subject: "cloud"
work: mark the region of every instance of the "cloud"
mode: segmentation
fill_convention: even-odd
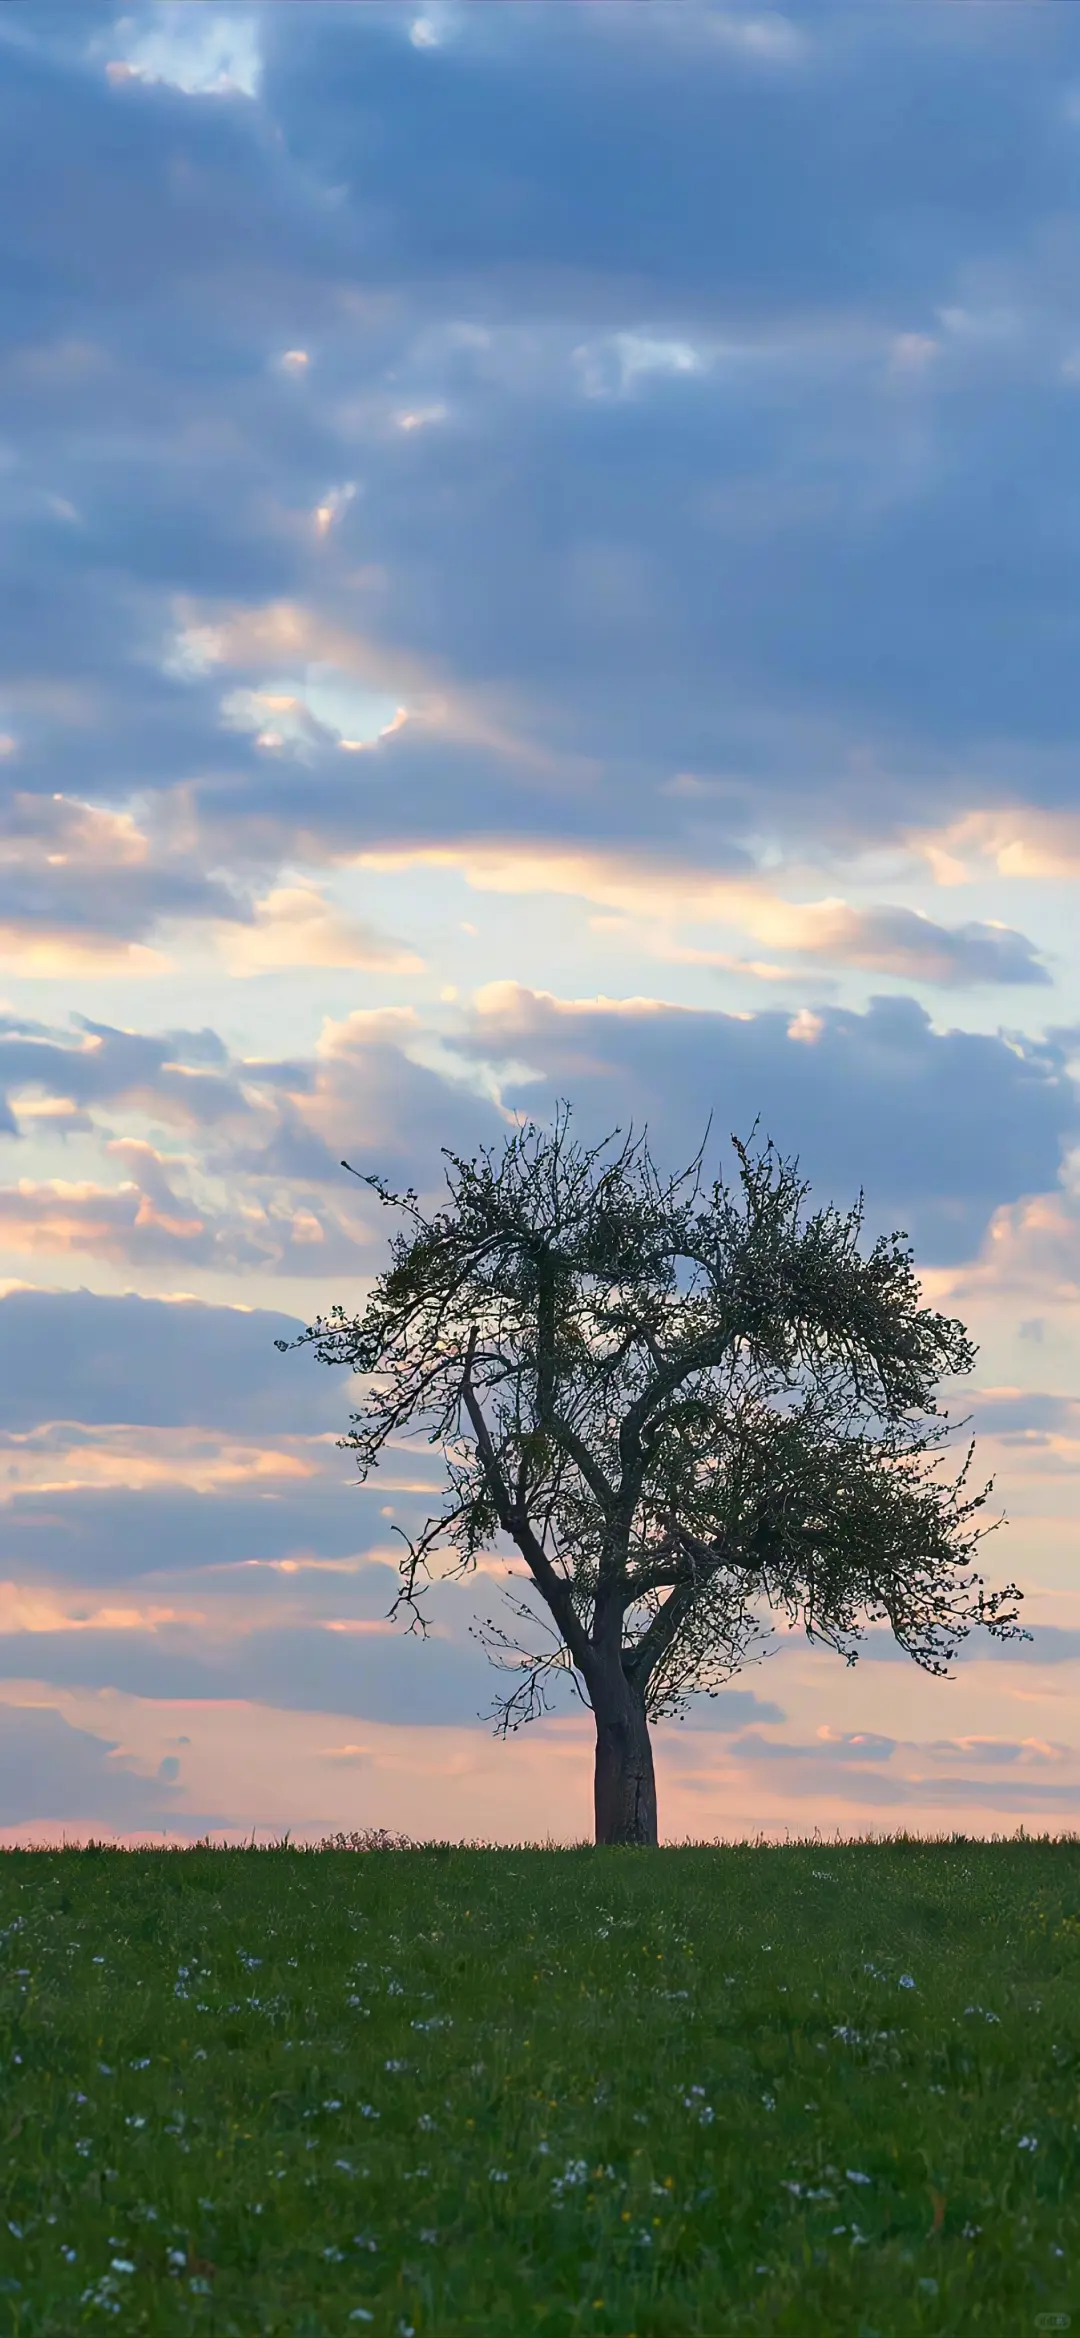
[[[1073,1305],[1080,1296],[1080,1193],[1077,1189],[1077,1164],[1070,1156],[1062,1186],[1048,1190],[1034,1190],[994,1210],[975,1258],[951,1277],[942,1287],[986,1298],[1020,1298],[1053,1307]],[[1029,1183],[1036,1188],[1041,1181],[1033,1177]]]
[[[11,1580],[25,1587],[99,1586],[111,1589],[145,1579],[153,1584],[155,1597],[175,1597],[209,1581],[208,1570],[326,1561],[366,1562],[364,1554],[385,1549],[389,1527],[380,1513],[389,1499],[405,1520],[415,1509],[433,1507],[420,1495],[410,1501],[392,1491],[386,1478],[365,1493],[343,1461],[335,1484],[320,1478],[298,1487],[256,1490],[250,1486],[204,1494],[175,1483],[162,1490],[140,1491],[114,1487],[11,1495],[3,1511],[4,1564]],[[392,1596],[384,1556],[379,1562],[375,1613],[385,1613]],[[349,1593],[355,1611],[364,1613],[362,1585]],[[346,1398],[333,1425],[345,1431],[349,1415]],[[260,1575],[260,1592],[281,1586]],[[312,1379],[318,1381],[318,1368],[309,1356],[307,1361]]]
[[[340,914],[315,886],[278,887],[256,904],[253,924],[222,928],[222,949],[230,974],[251,975],[288,967],[355,967],[394,973],[412,973],[422,970],[423,961],[408,948],[376,933],[371,927]]]
[[[829,1730],[821,1730],[815,1744],[798,1744],[776,1739],[766,1739],[757,1731],[750,1731],[735,1740],[730,1750],[732,1758],[754,1762],[837,1762],[863,1765],[889,1762],[898,1749],[898,1741],[890,1737],[862,1731],[832,1734]]]
[[[304,1208],[274,1196],[224,1209],[191,1190],[188,1162],[164,1155],[144,1140],[126,1138],[109,1141],[105,1153],[130,1173],[109,1187],[88,1179],[19,1180],[17,1185],[0,1188],[0,1245],[15,1254],[96,1257],[124,1267],[183,1273],[188,1266],[232,1272],[258,1266],[310,1273],[313,1247],[318,1249],[320,1268],[340,1272],[356,1270],[355,1239],[339,1217],[311,1198]]]
[[[161,1827],[169,1818],[175,1802],[175,1782],[169,1775],[141,1776],[116,1742],[72,1725],[49,1704],[0,1703],[0,1824],[56,1819],[74,1822],[97,1820],[124,1827]]]
[[[1059,1763],[1067,1758],[1072,1750],[1068,1747],[1033,1738],[1017,1741],[985,1736],[969,1736],[960,1738],[936,1740],[926,1749],[934,1758],[946,1761],[959,1760],[997,1765],[1019,1765],[1040,1767]]]
[[[434,1638],[423,1641],[400,1632],[372,1635],[292,1625],[253,1631],[211,1644],[205,1636],[165,1624],[150,1635],[134,1631],[0,1634],[0,1680],[46,1680],[58,1688],[108,1689],[168,1700],[252,1701],[281,1709],[341,1714],[376,1721],[431,1726],[474,1723],[491,1709],[499,1679],[481,1654]]]
[[[436,1025],[407,1008],[366,1009],[327,1023],[314,1054],[293,1064],[230,1059],[215,1034],[139,1034],[88,1024],[77,1044],[39,1033],[0,1033],[0,1073],[19,1114],[36,1093],[94,1116],[109,1103],[134,1105],[183,1131],[189,1150],[181,1155],[130,1137],[107,1139],[103,1158],[123,1171],[122,1181],[25,1178],[0,1190],[0,1235],[12,1251],[93,1255],[136,1264],[330,1273],[355,1271],[373,1223],[365,1197],[340,1171],[341,1158],[399,1181],[441,1184],[440,1145],[467,1151],[497,1135],[513,1111],[545,1116],[561,1094],[577,1101],[589,1127],[648,1122],[672,1157],[694,1150],[710,1111],[741,1134],[757,1119],[784,1150],[797,1152],[815,1188],[842,1199],[864,1186],[873,1220],[907,1224],[928,1266],[973,1259],[987,1236],[986,1261],[971,1272],[1001,1276],[1009,1244],[1051,1243],[1045,1271],[1060,1275],[1072,1230],[1068,1189],[1051,1189],[1079,1116],[1066,1045],[935,1029],[923,1009],[905,998],[875,999],[863,1015],[825,1004],[813,1013],[688,1011],[650,998],[571,1000],[498,983]]]
[[[444,105],[446,63],[370,17],[306,22],[301,45],[287,13],[186,10],[115,36],[123,87],[91,84],[77,50],[54,38],[47,73],[32,34],[9,55],[21,132],[6,164],[34,216],[21,347],[103,349],[99,380],[60,366],[55,391],[119,433],[50,431],[32,403],[15,407],[48,493],[93,516],[90,543],[77,553],[28,531],[9,680],[44,683],[29,768],[45,794],[58,784],[57,684],[92,683],[98,710],[83,739],[89,792],[188,785],[228,794],[236,833],[264,813],[249,740],[223,744],[213,676],[180,691],[151,656],[174,596],[293,606],[318,599],[325,627],[378,642],[379,662],[510,741],[491,754],[561,753],[598,766],[574,823],[650,846],[673,824],[657,788],[678,770],[716,775],[728,792],[726,836],[762,822],[821,835],[969,808],[974,767],[1001,793],[1025,765],[1050,799],[1065,785],[1072,660],[1065,633],[1035,613],[1067,595],[1067,528],[1046,484],[1067,460],[1070,404],[1060,373],[1068,303],[1059,224],[1068,210],[1069,139],[1044,132],[1063,60],[1025,25],[972,42],[917,23],[819,35],[775,12],[678,10],[677,21],[467,24],[454,48],[455,107]],[[590,544],[641,576],[642,592],[586,623],[563,583]],[[411,740],[399,819],[422,815],[446,734],[432,722]],[[362,507],[364,571],[380,577],[377,623],[358,625],[348,546]],[[359,490],[346,522],[313,545],[310,515],[349,474]],[[769,498],[799,521],[731,530],[732,493]],[[382,127],[373,178],[354,175],[356,107],[372,104]],[[479,827],[515,815],[496,767],[470,791]],[[379,462],[346,438],[344,411],[382,416]],[[574,352],[592,348],[618,397],[589,398]],[[275,357],[283,349],[314,356],[301,400]],[[58,331],[44,288],[85,285]],[[898,384],[896,356],[933,344],[939,355]],[[34,200],[41,152],[62,153],[66,170]],[[383,426],[445,408],[453,432]],[[126,480],[104,448],[122,438],[133,450]],[[183,121],[183,165],[160,130]],[[910,213],[913,157],[927,205]],[[706,225],[728,221],[721,251]]]
[[[824,903],[793,909],[788,923],[779,904],[774,918],[756,926],[761,938],[781,943],[788,937],[790,947],[817,961],[894,974],[952,987],[986,983],[1045,984],[1051,979],[1027,937],[1006,927],[975,923],[949,929],[936,924],[924,914],[890,906],[858,912],[845,903]]]
[[[23,1177],[0,1188],[0,1243],[13,1255],[85,1255],[184,1281],[187,1269],[232,1274],[254,1269],[312,1276],[366,1271],[362,1250],[378,1211],[342,1170],[342,1157],[398,1175],[441,1179],[440,1144],[474,1145],[500,1127],[490,1078],[460,1054],[441,1052],[438,1038],[411,1009],[357,1010],[340,1022],[328,1021],[314,1054],[292,1061],[231,1056],[213,1031],[138,1033],[79,1018],[73,1034],[17,1018],[0,1019],[0,1084],[7,1088],[7,1134],[47,1130],[96,1138],[93,1167],[114,1175]],[[360,946],[356,931],[307,900],[286,900],[261,929],[268,946],[305,963],[318,947],[353,954]],[[159,1142],[108,1133],[117,1111],[155,1129]],[[178,1131],[184,1150],[170,1149],[164,1129]]]
[[[1039,1451],[1080,1443],[1080,1401],[1068,1396],[1030,1389],[1012,1388],[986,1388],[978,1391],[972,1398],[971,1410],[980,1432],[1009,1446]]]
[[[912,909],[885,906],[860,910],[840,898],[795,903],[750,878],[709,876],[693,865],[636,861],[632,857],[523,846],[457,848],[433,843],[410,851],[366,852],[359,857],[368,867],[459,866],[472,887],[487,892],[568,894],[649,920],[688,920],[729,924],[806,964],[859,968],[954,987],[988,983],[1045,984],[1051,979],[1028,937],[1003,925],[976,922],[948,929]],[[683,952],[661,944],[658,955],[709,962],[707,950]],[[715,963],[730,966],[739,962],[717,951]]]
[[[708,362],[708,355],[684,340],[654,337],[640,332],[620,332],[611,337],[609,341],[583,345],[573,353],[585,394],[590,397],[624,397],[640,387],[652,376],[665,377],[701,374]]]
[[[243,1440],[231,1439],[211,1429],[193,1437],[117,1424],[90,1435],[83,1425],[49,1422],[34,1431],[0,1435],[0,1449],[7,1454],[7,1483],[1,1498],[9,1500],[16,1487],[39,1490],[47,1495],[76,1493],[115,1485],[129,1490],[185,1486],[201,1494],[251,1486],[273,1490],[315,1477],[325,1456],[304,1446],[304,1441],[282,1435]]]
[[[988,1812],[1080,1811],[1080,1779],[1048,1783],[1036,1776],[1001,1776],[1003,1770],[1028,1772],[1067,1760],[1071,1750],[1033,1739],[1015,1741],[978,1737],[936,1740],[925,1746],[863,1731],[835,1732],[823,1728],[813,1742],[799,1743],[763,1737],[759,1731],[749,1731],[725,1750],[730,1761],[753,1775],[781,1772],[783,1795],[823,1802],[841,1791],[853,1814],[861,1807],[943,1810],[965,1803]],[[926,1762],[945,1764],[947,1775],[927,1774]],[[953,1775],[953,1762],[968,1765],[963,1775]],[[981,1766],[992,1771],[989,1777],[970,1774]],[[680,1749],[671,1748],[677,1762]]]
[[[195,20],[186,6],[167,5],[156,11],[157,20],[131,42],[123,56],[110,59],[105,68],[109,83],[118,88],[128,81],[166,85],[188,96],[257,96],[261,63],[256,19],[204,9]]]
[[[708,33],[721,47],[729,47],[741,56],[770,64],[788,65],[800,62],[809,54],[810,46],[805,31],[777,10],[760,17],[709,8],[706,19]]]
[[[743,1689],[723,1689],[710,1696],[697,1696],[692,1699],[687,1713],[687,1726],[697,1730],[714,1730],[721,1733],[738,1731],[751,1721],[762,1723],[779,1723],[786,1718],[784,1710],[773,1701],[759,1698],[754,1691]]]
[[[1059,875],[1077,867],[1075,541],[1067,496],[1076,429],[1074,19],[1068,10],[557,10],[155,8],[52,11],[13,0],[0,13],[8,112],[0,200],[22,224],[0,378],[5,624],[0,649],[0,959],[14,996],[0,1023],[8,1271],[269,1299],[263,1316],[14,1291],[1,1460],[5,1553],[18,1599],[43,1599],[72,1663],[212,1672],[281,1684],[288,1615],[320,1696],[370,1592],[357,1577],[332,1614],[327,1571],[381,1551],[422,1493],[358,1494],[321,1443],[348,1399],[308,1358],[260,1357],[272,1325],[364,1283],[385,1236],[340,1160],[437,1191],[443,1141],[467,1153],[568,1093],[589,1132],[646,1118],[665,1158],[761,1122],[841,1202],[865,1182],[872,1226],[908,1223],[933,1285],[977,1296],[995,1359],[983,1424],[1062,1501],[1074,1443],[1067,1399],[1011,1390],[1023,1367],[999,1351],[1015,1294],[1060,1329],[1077,1274],[1075,969]],[[755,1795],[790,1773],[824,1798],[892,1793],[907,1754],[855,1754],[856,1733],[797,1762],[745,1763]],[[940,1756],[979,1795],[1025,1790],[1024,1762]],[[771,1727],[765,1697],[717,1707],[713,1745]],[[933,1021],[907,996],[866,1000],[873,986],[951,1002]],[[179,1625],[193,1576],[207,1622]],[[935,1773],[903,1793],[961,1792]],[[1040,1033],[1050,976],[1063,1002]]]
[[[974,1664],[1011,1665],[1018,1663],[1037,1666],[1067,1664],[1080,1658],[1080,1632],[1070,1627],[1027,1621],[1025,1627],[1031,1638],[998,1643],[989,1642],[982,1633],[976,1631],[957,1653],[956,1662],[959,1668]],[[910,1658],[903,1652],[888,1631],[875,1627],[868,1630],[859,1647],[858,1662],[895,1663],[910,1667]]]
[[[742,1135],[760,1114],[762,1128],[786,1151],[797,1153],[816,1190],[840,1200],[864,1186],[873,1220],[907,1224],[927,1265],[972,1256],[996,1210],[1023,1212],[1020,1195],[1051,1183],[1076,1120],[1077,1102],[1062,1049],[956,1030],[937,1033],[924,1011],[908,998],[878,998],[863,1015],[823,1005],[811,1029],[776,1011],[741,1016],[676,1009],[653,1000],[567,1001],[508,983],[481,995],[464,1050],[494,1066],[511,1059],[544,1076],[543,1102],[558,1095],[580,1098],[590,1127],[632,1119],[662,1134],[664,1156],[691,1155],[711,1111]],[[502,1099],[536,1112],[539,1097],[508,1077]]]
[[[121,1106],[181,1131],[185,1150],[101,1130],[101,1160],[122,1177],[24,1177],[0,1190],[0,1236],[12,1254],[84,1254],[183,1277],[183,1268],[330,1275],[365,1270],[374,1220],[366,1195],[342,1173],[341,1160],[429,1190],[442,1182],[440,1146],[466,1152],[499,1135],[516,1112],[545,1117],[562,1094],[577,1102],[589,1128],[648,1121],[671,1155],[693,1152],[710,1111],[741,1134],[757,1119],[784,1150],[797,1152],[813,1184],[840,1199],[864,1186],[873,1221],[907,1224],[928,1266],[974,1259],[986,1235],[988,1261],[970,1271],[1000,1277],[1008,1242],[1053,1233],[1055,1273],[1072,1233],[1067,1189],[1049,1190],[1079,1117],[1067,1043],[935,1030],[924,1010],[905,998],[876,999],[862,1015],[840,1008],[729,1014],[644,998],[567,1000],[507,983],[483,987],[471,1008],[451,1008],[433,1022],[411,1008],[360,1009],[326,1024],[313,1054],[292,1063],[230,1057],[215,1033],[138,1034],[87,1021],[78,1035],[0,1029],[0,1077],[9,1091],[9,1127],[95,1129],[104,1110]]]
[[[268,1310],[197,1302],[31,1288],[9,1291],[0,1300],[0,1428],[21,1433],[46,1421],[214,1428],[226,1434],[311,1433],[331,1427],[342,1418],[342,1400],[331,1374],[311,1371],[309,1357],[279,1354],[273,1342],[293,1338],[302,1327],[297,1317]]]
[[[914,849],[927,860],[939,885],[961,885],[987,873],[988,866],[1003,877],[1073,881],[1080,872],[1080,815],[1066,808],[1051,810],[1022,804],[984,809],[973,809],[943,828],[915,832],[911,840]]]
[[[461,116],[437,100],[447,63],[372,21],[306,24],[302,60],[286,13],[160,16],[116,38],[126,85],[97,87],[73,47],[12,51],[22,145],[7,163],[37,222],[27,282],[87,287],[63,322],[28,294],[8,390],[11,431],[28,449],[4,718],[25,788],[43,803],[70,783],[73,725],[81,793],[143,819],[148,856],[110,887],[45,873],[34,939],[12,911],[9,962],[38,971],[147,970],[135,951],[173,946],[161,925],[200,916],[195,875],[148,806],[187,808],[203,866],[228,866],[218,916],[245,922],[249,872],[262,899],[340,854],[405,840],[527,838],[729,871],[752,839],[860,838],[945,821],[1014,791],[1021,768],[1050,807],[1067,792],[1072,661],[1065,630],[1033,613],[1067,599],[1067,534],[1045,482],[1064,461],[1071,427],[1058,347],[1067,273],[1053,230],[1067,208],[1068,156],[1033,129],[1059,77],[1028,31],[979,44],[863,30],[843,43],[843,73],[818,71],[819,38],[779,15],[691,10],[670,24],[458,27],[453,66]],[[950,931],[889,908],[847,911],[834,962],[948,983],[1042,979],[1032,944],[983,920]],[[378,191],[350,177],[359,102],[379,110]],[[908,200],[915,139],[935,218],[898,243],[888,224]],[[64,177],[34,204],[36,154],[84,155],[76,201]],[[49,497],[85,515],[79,542],[40,523]],[[347,680],[355,702],[390,700],[381,723],[327,705]],[[962,137],[937,119],[943,87],[964,95]],[[175,611],[199,665],[163,655]],[[663,794],[678,774],[701,777],[711,798]],[[363,791],[346,768],[345,742],[366,749]],[[163,119],[184,123],[183,165],[160,133]],[[1005,189],[982,158],[1003,149],[1014,158]],[[732,225],[720,254],[700,223],[717,215]],[[643,203],[639,155],[657,155],[656,183]],[[377,742],[398,705],[410,709],[403,732]],[[294,699],[277,721],[256,699]]]
[[[1070,1663],[1080,1659],[1080,1631],[1067,1627],[1041,1624],[1033,1626],[1030,1642],[1020,1641],[1007,1644],[1001,1653],[1003,1659],[1037,1665]]]
[[[76,1111],[123,1102],[149,1107],[153,1114],[188,1129],[213,1125],[233,1116],[243,1119],[249,1110],[236,1072],[219,1037],[210,1030],[144,1034],[76,1016],[73,1031],[52,1030],[36,1022],[10,1017],[0,1036],[0,1082],[25,1110],[26,1101],[43,1098],[69,1105]],[[264,1078],[273,1077],[272,1067],[266,1066]]]
[[[140,825],[132,811],[104,808],[59,794],[46,800],[20,789],[0,803],[0,967],[32,977],[126,974],[140,978],[166,971],[168,960],[145,940],[165,921],[202,916],[243,917],[243,902],[195,863],[189,843]]]

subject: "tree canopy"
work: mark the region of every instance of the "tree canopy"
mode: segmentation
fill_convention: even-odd
[[[405,1549],[397,1607],[423,1626],[422,1589],[433,1572],[463,1574],[500,1543],[514,1545],[546,1612],[546,1645],[529,1602],[516,1602],[517,1632],[492,1624],[484,1636],[511,1676],[497,1712],[505,1730],[544,1711],[550,1675],[567,1670],[596,1717],[597,1840],[656,1841],[656,1803],[648,1723],[736,1674],[777,1616],[853,1661],[866,1628],[884,1625],[919,1667],[940,1675],[975,1625],[1003,1639],[1018,1633],[1016,1585],[990,1592],[973,1563],[990,1485],[971,1490],[972,1446],[950,1471],[943,1451],[955,1433],[937,1400],[940,1383],[970,1372],[976,1352],[962,1323],[925,1307],[910,1248],[899,1232],[863,1245],[864,1206],[808,1208],[809,1185],[771,1143],[734,1139],[735,1179],[705,1179],[703,1151],[677,1176],[661,1174],[643,1135],[582,1144],[563,1105],[551,1129],[527,1125],[471,1160],[446,1152],[447,1200],[432,1211],[371,1175],[364,1180],[404,1221],[361,1315],[337,1307],[300,1335],[325,1363],[358,1373],[363,1387],[347,1438],[365,1478],[403,1435],[425,1437],[445,1458],[445,1501]]]

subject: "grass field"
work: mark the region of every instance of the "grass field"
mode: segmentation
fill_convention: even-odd
[[[796,2338],[897,2338],[913,2332],[1019,2333],[1080,2323],[1080,1843],[904,1843],[659,1851],[221,1851],[9,1853],[0,1858],[0,2065],[5,2203],[0,2225],[0,2328],[19,2333],[353,2334],[544,2334],[789,2333]]]

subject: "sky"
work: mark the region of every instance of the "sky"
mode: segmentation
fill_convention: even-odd
[[[1051,0],[893,0],[774,9],[690,0],[499,0],[110,7],[13,0],[0,11],[0,1143],[0,1842],[388,1829],[446,1837],[578,1839],[590,1831],[589,1721],[569,1704],[507,1745],[485,1719],[498,1685],[470,1627],[499,1608],[505,1556],[469,1585],[436,1588],[424,1644],[388,1621],[399,1540],[426,1516],[436,1457],[403,1447],[365,1488],[345,1451],[349,1383],[277,1347],[334,1300],[358,1308],[385,1255],[387,1224],[341,1161],[435,1195],[443,1146],[470,1151],[567,1098],[590,1137],[633,1121],[672,1167],[713,1123],[717,1167],[756,1121],[841,1206],[865,1191],[868,1229],[908,1232],[929,1301],[963,1317],[981,1350],[963,1399],[994,1494],[985,1572],[1021,1583],[1031,1640],[1006,1651],[973,1637],[949,1681],[927,1679],[876,1634],[853,1669],[789,1633],[720,1697],[656,1733],[664,1836],[1080,1825],[1080,495],[1080,10]]]

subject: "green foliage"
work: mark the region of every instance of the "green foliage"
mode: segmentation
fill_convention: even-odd
[[[1080,2245],[1080,1847],[1074,1842],[928,1843],[669,1850],[644,1858],[615,1851],[194,1852],[6,1854],[0,1860],[0,2076],[4,2142],[0,2333],[39,2338],[113,2329],[150,2338],[420,2337],[665,2338],[865,2338],[960,2332],[1007,2338],[1077,2304],[1075,2265]]]
[[[448,1202],[428,1216],[416,1198],[365,1180],[406,1221],[360,1318],[337,1308],[302,1335],[323,1361],[358,1373],[363,1389],[348,1440],[366,1477],[391,1442],[415,1434],[443,1450],[447,1501],[405,1551],[399,1606],[422,1623],[418,1601],[431,1565],[463,1573],[501,1537],[518,1548],[554,1629],[538,1649],[535,1605],[514,1601],[515,1631],[490,1624],[485,1637],[516,1680],[499,1707],[504,1728],[542,1711],[549,1674],[567,1670],[598,1711],[614,1680],[652,1715],[677,1710],[691,1689],[716,1690],[755,1650],[770,1619],[780,1616],[852,1659],[867,1624],[885,1623],[918,1665],[940,1673],[975,1624],[1004,1638],[1016,1630],[1016,1586],[989,1593],[972,1564],[989,1487],[969,1492],[970,1449],[959,1470],[941,1466],[951,1430],[936,1401],[939,1383],[970,1371],[975,1351],[962,1324],[924,1306],[910,1251],[899,1233],[862,1248],[863,1207],[810,1209],[797,1164],[735,1141],[737,1185],[705,1182],[700,1157],[680,1177],[661,1177],[642,1138],[585,1148],[573,1139],[565,1106],[550,1131],[529,1127],[471,1162],[447,1154]]]

